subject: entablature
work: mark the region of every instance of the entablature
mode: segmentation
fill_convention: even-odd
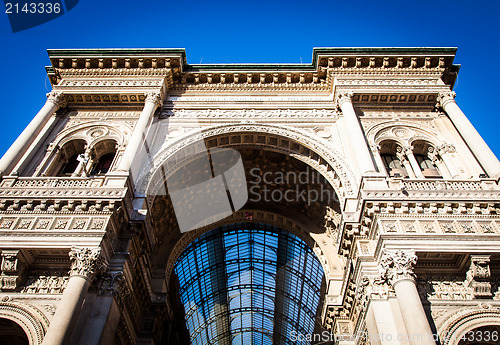
[[[453,86],[459,66],[452,64],[457,48],[314,48],[312,64],[187,64],[184,49],[90,49],[48,50],[51,66],[47,67],[47,72],[54,87],[62,88],[92,86],[104,87],[115,86],[118,79],[127,88],[131,77],[153,80],[159,77],[164,77],[171,92],[190,92],[194,91],[213,92],[225,91],[242,92],[254,91],[295,92],[311,91],[318,92],[331,92],[335,80],[339,78],[341,84],[360,88],[369,84],[390,87],[405,85],[409,87],[431,87],[435,85],[443,85]],[[91,80],[96,78],[106,80],[93,85]]]

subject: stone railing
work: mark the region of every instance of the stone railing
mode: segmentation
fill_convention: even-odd
[[[104,177],[83,178],[81,177],[20,177],[14,178],[6,177],[1,181],[0,188],[45,188],[66,188],[70,189],[87,188],[97,188],[102,186],[104,181]]]
[[[125,185],[125,179],[121,177],[115,178],[113,176],[83,177],[14,177],[8,176],[2,179],[0,183],[0,198],[5,199],[53,198],[120,198],[125,196],[127,189]]]
[[[490,189],[485,186],[479,181],[466,181],[432,180],[401,180],[402,185],[401,187],[407,190],[454,190],[458,191],[465,190],[479,190]]]
[[[361,198],[380,198],[384,199],[397,198],[403,199],[412,198],[441,199],[489,199],[498,199],[498,195],[500,188],[494,179],[447,180],[439,179],[418,179],[398,178],[376,177],[368,177],[363,179],[361,194]]]

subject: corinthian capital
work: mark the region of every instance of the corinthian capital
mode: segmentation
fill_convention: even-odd
[[[52,91],[49,93],[47,93],[47,97],[48,101],[56,105],[56,106],[61,108],[66,106],[66,104],[67,104],[64,96],[62,92],[56,91]]]
[[[92,281],[95,275],[99,273],[105,269],[105,261],[101,253],[101,248],[79,248],[73,247],[69,253],[71,263],[70,276],[81,276],[90,281]]]
[[[418,259],[414,251],[404,251],[400,250],[398,251],[385,251],[380,261],[379,268],[380,277],[393,285],[399,281],[407,279],[415,280],[414,267]]]
[[[452,91],[445,91],[443,92],[439,92],[437,99],[437,106],[443,108],[449,103],[451,102],[455,102],[454,97],[455,99],[456,93]]]
[[[157,106],[157,107],[161,106],[161,93],[159,92],[148,92],[144,95],[146,95],[145,103],[151,103]]]
[[[340,91],[337,95],[337,99],[336,99],[338,107],[340,107],[346,102],[347,102],[351,103],[352,101],[353,92],[351,91]]]

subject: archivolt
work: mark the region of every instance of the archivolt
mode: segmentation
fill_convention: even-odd
[[[48,320],[43,313],[34,307],[26,304],[6,302],[0,302],[0,318],[8,319],[18,324],[25,332],[29,340],[29,345],[37,345],[42,343],[49,324]]]
[[[445,140],[441,135],[430,128],[431,127],[421,125],[417,126],[414,123],[406,121],[388,121],[386,122],[380,123],[370,128],[367,132],[367,138],[370,145],[377,144],[384,140],[393,140],[400,143],[404,147],[409,147],[415,140],[423,140],[431,143],[437,147],[447,142]]]
[[[500,310],[496,309],[491,309],[489,305],[484,305],[484,308],[477,308],[471,309],[470,307],[453,313],[451,317],[444,322],[439,331],[440,340],[442,345],[456,345],[464,334],[474,329],[485,326],[496,325],[500,326]]]
[[[332,144],[303,131],[283,126],[256,124],[232,124],[211,127],[186,134],[176,139],[164,149],[160,151],[142,171],[137,180],[137,192],[154,196],[156,192],[156,186],[152,185],[153,177],[172,156],[184,148],[200,141],[208,141],[213,137],[223,136],[240,137],[236,140],[230,141],[225,145],[218,144],[210,147],[250,146],[267,148],[288,154],[300,160],[314,168],[326,178],[332,186],[341,202],[347,197],[355,195],[356,183],[352,172],[340,154]],[[240,138],[248,134],[262,135],[272,139],[261,142],[246,142]]]

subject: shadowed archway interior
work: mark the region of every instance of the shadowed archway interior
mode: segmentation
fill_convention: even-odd
[[[179,292],[181,301],[184,306],[186,321],[192,344],[297,344],[301,342],[292,341],[294,334],[311,334],[318,330],[317,317],[325,285],[324,273],[321,264],[309,246],[296,236],[274,226],[249,222],[222,226],[201,235],[187,247],[176,262],[175,271],[179,281]]]
[[[0,318],[0,344],[11,345],[29,345],[29,341],[27,336],[23,329],[16,323],[10,320],[4,318]]]

